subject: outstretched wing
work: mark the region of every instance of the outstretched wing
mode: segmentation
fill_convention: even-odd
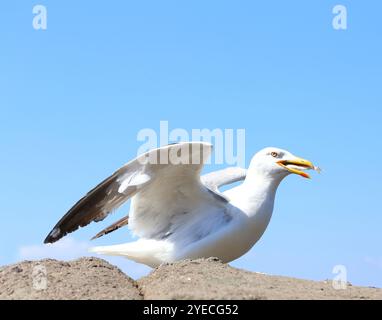
[[[164,185],[154,191],[148,187],[159,180],[166,183],[166,178],[164,182],[162,178],[168,176],[169,180],[184,180],[184,186],[191,181],[193,186],[198,182],[201,186],[199,175],[205,161],[210,155],[212,148],[210,144],[199,142],[192,142],[190,143],[180,143],[164,147],[147,152],[124,166],[92,190],[72,207],[68,212],[55,226],[44,241],[46,243],[52,243],[57,241],[67,234],[87,225],[93,221],[97,222],[103,220],[106,216],[119,207],[130,198],[146,189],[150,190],[152,197],[157,199]],[[184,179],[188,176],[192,176],[192,180]]]
[[[89,192],[72,207],[59,221],[45,239],[44,243],[54,243],[66,235],[76,230],[80,227],[83,227],[94,221],[98,222],[102,220],[111,212],[119,207],[132,196],[137,192],[139,185],[133,183],[123,194],[119,192],[122,183],[129,181],[133,182],[133,178],[139,174],[141,167],[140,163],[135,158],[135,160],[127,164],[114,173],[114,174],[102,182]]]
[[[202,176],[201,179],[202,183],[210,190],[214,192],[224,198],[225,196],[219,192],[219,187],[244,180],[246,176],[246,169],[238,167],[231,167],[221,170],[212,172]],[[128,224],[129,218],[130,217],[126,216],[125,217],[99,232],[97,235],[92,238],[92,240],[99,238],[112,232],[117,230],[122,227]]]

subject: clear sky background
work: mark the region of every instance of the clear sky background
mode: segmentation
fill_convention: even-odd
[[[346,265],[349,281],[355,284],[382,287],[381,131],[382,113],[382,42],[381,1],[114,1],[7,1],[1,3],[0,32],[0,209],[1,221],[0,244],[0,265],[47,256],[69,259],[84,255],[91,236],[127,212],[128,206],[103,222],[78,231],[54,247],[44,247],[42,242],[55,223],[83,194],[134,156],[142,143],[136,140],[138,131],[144,128],[159,129],[159,120],[168,120],[171,128],[221,128],[246,129],[246,151],[248,164],[253,153],[266,146],[282,147],[321,166],[325,171],[309,181],[297,176],[287,177],[278,191],[273,218],[264,236],[249,253],[231,264],[248,270],[320,280],[333,277],[332,270],[335,265]],[[341,3],[348,8],[348,30],[338,32],[332,28],[332,7]],[[39,32],[32,28],[32,7],[37,4],[46,5],[48,10],[48,30]],[[112,258],[113,262],[135,277],[145,274],[149,269],[121,258]],[[97,246],[132,241],[127,228],[94,242]],[[209,165],[206,172],[217,168]]]

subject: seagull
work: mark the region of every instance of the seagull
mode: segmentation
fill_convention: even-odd
[[[117,245],[94,247],[89,250],[94,253],[116,256],[122,256],[154,268],[164,263],[170,263],[178,260],[217,257],[224,262],[228,263],[244,255],[259,241],[269,224],[273,211],[276,192],[281,181],[290,174],[296,174],[306,178],[311,178],[305,171],[311,169],[320,170],[309,161],[295,156],[288,151],[273,147],[268,147],[255,154],[247,170],[239,167],[231,167],[201,176],[201,172],[212,152],[214,146],[205,142],[182,142],[148,151],[125,165],[93,189],[73,206],[51,231],[44,242],[53,243],[70,233],[93,222],[101,221],[131,198],[130,211],[128,215],[97,234],[93,239],[103,236],[127,225],[138,240],[131,242]],[[242,183],[224,192],[218,190],[222,187],[237,182]]]

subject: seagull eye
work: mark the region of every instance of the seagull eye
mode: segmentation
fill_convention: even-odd
[[[277,156],[278,158],[278,153],[276,152],[271,152],[271,156],[276,158]]]

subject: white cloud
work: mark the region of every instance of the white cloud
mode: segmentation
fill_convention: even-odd
[[[23,260],[32,260],[48,258],[56,259],[61,260],[70,260],[85,256],[89,256],[88,249],[90,247],[89,243],[82,241],[78,241],[72,238],[68,237],[61,240],[53,244],[30,245],[19,247],[19,258]]]
[[[94,256],[94,254],[89,253],[88,250],[91,246],[89,242],[85,241],[78,241],[71,237],[67,237],[53,244],[26,245],[19,248],[18,253],[18,258],[21,260],[36,260],[48,258],[67,261],[77,259],[86,256]],[[139,264],[122,257],[112,257],[97,255],[97,257],[101,258],[116,266],[133,279],[137,279],[148,274],[151,269],[145,265]]]

